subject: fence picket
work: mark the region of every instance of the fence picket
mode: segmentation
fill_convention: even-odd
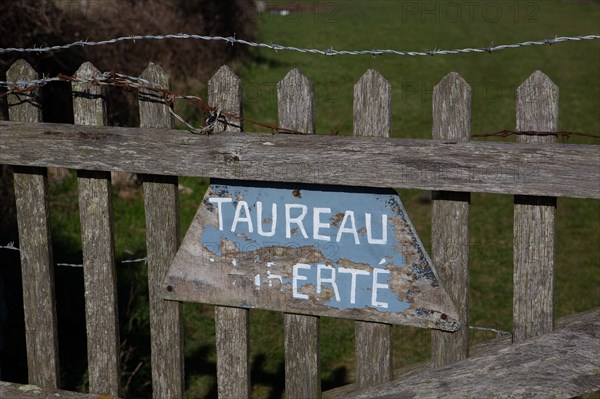
[[[293,69],[277,84],[279,127],[309,133],[305,136],[229,134],[204,136],[174,131],[167,97],[146,89],[139,89],[140,129],[93,127],[107,125],[103,85],[72,82],[75,125],[43,124],[37,89],[8,94],[10,122],[0,122],[2,139],[0,163],[17,163],[14,176],[21,257],[29,382],[50,391],[60,385],[54,278],[48,203],[47,170],[38,165],[104,170],[77,170],[82,238],[90,393],[116,397],[120,394],[120,354],[110,170],[142,172],[146,213],[153,398],[184,398],[183,316],[181,303],[161,300],[162,282],[179,247],[178,174],[216,176],[220,178],[278,181],[283,174],[288,181],[322,184],[390,186],[452,191],[432,191],[432,258],[444,286],[455,304],[464,327],[455,334],[432,330],[432,375],[453,377],[444,366],[469,357],[470,191],[517,194],[514,199],[513,341],[532,353],[536,344],[565,331],[539,336],[553,331],[556,195],[598,198],[598,149],[583,145],[542,145],[557,141],[551,134],[519,136],[518,143],[471,143],[471,87],[458,73],[449,73],[433,88],[433,140],[360,139],[316,136],[314,85],[299,69]],[[220,398],[250,398],[249,310],[215,306],[218,394]],[[284,313],[286,398],[321,398],[319,317]],[[393,372],[392,325],[356,321],[356,384],[334,391],[333,396],[388,394]],[[378,72],[370,69],[354,85],[353,136],[389,137],[391,130],[391,84]],[[558,132],[558,87],[538,70],[517,88],[517,131]],[[225,65],[208,82],[208,104],[227,114],[242,115],[242,81]],[[21,59],[9,68],[7,81],[33,80],[37,72]],[[140,77],[169,89],[169,79],[161,68],[151,63]],[[212,133],[244,131],[241,119],[217,123]],[[239,177],[240,168],[225,168],[229,153],[235,155],[243,147],[244,177]],[[77,78],[88,79],[101,73],[90,63],[84,63],[77,72]],[[593,383],[588,368],[572,370],[574,380]],[[598,311],[586,315],[585,335]],[[315,157],[329,157],[326,166],[314,164]],[[587,354],[587,338],[574,340]],[[521,169],[538,167],[522,179]],[[530,372],[539,376],[544,372],[534,364]],[[513,385],[486,383],[510,391]],[[450,173],[439,175],[439,169],[449,165]],[[522,355],[517,344],[507,350]],[[452,365],[461,368],[476,358]],[[61,148],[67,156],[51,157]],[[538,387],[523,377],[527,387]],[[573,393],[583,393],[580,382]],[[493,361],[499,349],[487,356]],[[402,380],[396,380],[397,387],[404,387]],[[11,243],[3,248],[16,249]]]
[[[120,350],[117,299],[117,280],[114,255],[113,213],[111,195],[111,179],[110,172],[77,170],[84,271],[86,322],[88,357],[89,389],[91,393],[118,396],[120,391]],[[83,125],[106,126],[106,105],[102,87],[83,83],[72,83],[74,120],[75,124]],[[91,78],[101,73],[91,63],[85,62],[76,73],[79,78]]]
[[[513,341],[517,342],[552,331],[554,323],[553,319],[555,246],[555,221],[556,197],[514,196],[514,228],[513,317]],[[558,131],[559,88],[541,71],[536,71],[517,88],[517,102],[516,115],[518,131]],[[556,136],[519,136],[519,141],[526,143],[556,143]]]
[[[393,378],[393,353],[392,326],[387,324],[355,321],[356,370],[356,381],[359,387],[365,387],[389,381]],[[391,84],[377,71],[370,69],[357,81],[354,87],[354,97],[353,114],[354,118],[353,129],[355,136],[366,136],[389,137],[391,129]]]
[[[217,351],[217,385],[219,398],[225,398],[240,399],[249,397],[251,387],[249,349],[249,309],[215,306],[216,343]],[[210,106],[218,108],[223,112],[242,116],[242,92],[241,79],[227,66],[222,66],[208,82],[208,102]],[[243,125],[237,121],[228,121],[227,125],[218,123],[215,127],[215,132],[227,131],[242,131]]]
[[[60,379],[54,273],[49,215],[47,169],[39,167],[15,167],[14,183],[20,246],[24,315],[27,352],[28,378],[29,383],[48,388],[59,388]],[[39,89],[28,93],[12,94],[8,95],[9,119],[13,121],[30,122],[42,122],[41,105],[39,101]],[[7,81],[25,81],[37,78],[37,72],[25,60],[17,60],[7,72]]]
[[[166,274],[179,246],[178,178],[174,176],[143,175],[143,184],[146,225],[146,238],[150,311],[150,325],[153,398],[184,398],[183,318],[181,303],[162,300],[160,292]],[[173,128],[173,122],[168,107],[163,98],[148,90],[139,90],[140,128],[156,127]],[[165,89],[169,89],[169,79],[165,72],[157,65],[150,63],[140,77],[154,83]]]
[[[469,317],[470,224],[470,193],[464,192],[432,191],[432,260],[445,287],[457,308],[458,314],[463,326],[459,331],[454,333],[432,330],[432,362],[435,368],[461,360],[468,357],[469,337],[468,321]],[[434,140],[457,141],[469,141],[471,134],[471,87],[458,73],[448,73],[433,89],[433,120],[432,135]]]
[[[356,138],[331,135],[248,134],[192,135],[186,131],[167,129],[146,129],[119,127],[85,127],[62,124],[28,124],[0,121],[0,135],[2,139],[1,163],[28,166],[60,166],[74,169],[119,170],[153,174],[159,169],[162,175],[209,176],[217,178],[274,181],[286,180],[300,183],[346,185],[374,187],[400,187],[413,189],[482,192],[500,194],[542,195],[600,199],[598,180],[600,169],[597,161],[600,151],[597,145],[566,144],[543,146],[528,144],[489,141],[451,142],[415,139],[359,140],[361,151],[357,151]],[[299,163],[304,168],[287,168],[284,176],[272,171]],[[108,135],[111,140],[94,140],[96,136]],[[243,148],[243,162],[231,162],[238,158]],[[85,152],[80,151],[80,145],[87,145]],[[182,142],[195,145],[186,145],[183,152]],[[59,152],[63,157],[53,157]],[[79,135],[85,132],[91,136]]]
[[[285,344],[285,392],[286,398],[321,398],[320,363],[320,318],[316,316],[307,316],[285,313],[284,318]],[[294,68],[277,84],[278,104],[279,127],[306,133],[316,133],[314,87],[313,82],[299,70]]]

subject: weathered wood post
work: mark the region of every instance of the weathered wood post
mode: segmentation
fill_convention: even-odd
[[[555,221],[556,197],[539,197],[517,195],[514,200],[514,232],[513,315],[513,341],[518,342],[553,330],[554,276],[555,254]],[[541,71],[536,71],[517,88],[516,131],[558,132],[559,88]],[[556,136],[519,136],[519,141],[526,143],[552,143],[556,141]],[[520,171],[518,178],[523,180],[536,172],[536,170]]]
[[[164,279],[179,246],[178,178],[169,176],[142,175],[146,221],[146,238],[150,311],[150,325],[153,398],[183,398],[185,380],[184,371],[182,303],[163,300],[160,294]],[[163,96],[152,90],[139,90],[140,128],[155,127],[173,128],[172,116],[169,111],[170,104],[166,104]],[[140,77],[152,83],[159,88],[170,89],[169,77],[158,65],[150,63]]]
[[[468,356],[469,338],[468,320],[469,316],[470,224],[470,192],[433,191],[432,195],[433,199],[432,216],[432,260],[439,274],[443,284],[456,306],[462,325],[462,329],[454,333],[432,330],[432,361],[435,368],[464,359]],[[448,73],[433,89],[433,120],[432,135],[434,140],[457,141],[469,141],[471,134],[471,87],[458,73]]]
[[[393,353],[392,328],[390,324],[355,321],[356,372],[356,382],[360,388],[390,381],[393,377]],[[354,87],[353,124],[354,136],[360,136],[389,137],[391,130],[391,84],[377,71],[370,69],[357,82]]]
[[[110,172],[77,170],[84,273],[86,321],[88,357],[89,389],[91,393],[118,396],[120,391],[120,346],[117,301],[117,280],[114,249],[114,226],[111,193],[111,179]],[[91,83],[72,83],[74,120],[75,124],[81,125],[106,126],[106,104],[102,87]],[[76,73],[78,79],[89,79],[101,74],[91,63],[85,62]]]
[[[320,370],[320,318],[316,316],[309,316],[286,313],[284,316],[285,334],[285,382],[286,398],[317,398],[321,396]],[[315,134],[316,128],[314,89],[313,82],[298,69],[293,69],[277,84],[278,101],[279,127],[296,131]]]
[[[218,394],[220,398],[242,399],[250,396],[251,385],[250,374],[249,347],[249,310],[241,308],[215,306],[215,313],[217,358],[217,374]],[[208,82],[208,102],[211,107],[219,108],[223,112],[241,116],[243,111],[242,104],[242,92],[241,79],[227,66],[222,66]],[[235,132],[242,131],[241,121],[228,120],[228,125],[217,124],[215,128],[217,133],[224,130]]]
[[[28,372],[28,383],[43,387],[59,388],[60,380],[56,307],[55,302],[54,269],[52,253],[48,199],[47,169],[40,167],[15,167],[14,179],[21,263]],[[29,92],[8,95],[9,117],[10,121],[29,122],[42,122],[41,104],[39,100],[39,88]],[[7,81],[30,81],[38,78],[36,71],[25,60],[17,60],[7,72]]]

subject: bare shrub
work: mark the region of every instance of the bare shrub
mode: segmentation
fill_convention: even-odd
[[[256,10],[253,2],[242,0],[227,1],[215,0],[154,0],[132,1],[103,0],[69,1],[42,0],[6,1],[2,6],[4,24],[0,25],[0,47],[28,47],[60,44],[81,40],[103,40],[120,36],[182,33],[229,36],[234,35],[252,40],[255,32]],[[191,40],[154,40],[148,41],[125,42],[103,47],[78,47],[67,50],[37,54],[11,53],[0,58],[0,76],[4,76],[9,66],[18,58],[24,58],[41,74],[54,76],[60,73],[72,75],[83,61],[89,61],[102,71],[113,70],[136,76],[151,62],[159,64],[171,76],[175,90],[184,90],[196,82],[205,82],[220,65],[237,59],[249,50],[241,46],[232,46],[222,42]],[[50,101],[44,101],[44,121],[72,123],[69,88],[67,84],[55,84],[43,89],[42,96]],[[109,123],[113,125],[137,125],[136,95],[124,96],[120,88],[117,96],[114,90],[109,90]]]

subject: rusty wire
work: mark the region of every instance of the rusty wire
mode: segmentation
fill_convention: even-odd
[[[172,115],[185,126],[188,131],[194,134],[204,134],[209,135],[215,132],[215,127],[220,123],[224,126],[240,127],[232,122],[233,120],[247,123],[264,128],[269,129],[271,133],[298,134],[306,135],[310,133],[297,131],[258,121],[224,111],[219,108],[208,105],[201,97],[193,95],[182,95],[159,86],[154,83],[144,79],[110,71],[88,79],[83,79],[59,73],[56,77],[45,78],[27,81],[0,81],[0,87],[5,87],[9,90],[0,93],[0,99],[10,94],[23,94],[30,93],[52,82],[61,82],[80,83],[118,87],[128,91],[135,90],[140,90],[153,93],[164,101]],[[493,133],[473,134],[472,138],[487,138],[491,137],[504,138],[515,136],[552,136],[566,140],[573,136],[600,139],[600,134],[564,131],[551,132],[545,131],[523,131],[504,130]],[[208,116],[203,127],[199,128],[194,127],[179,115],[174,112],[173,107],[175,99],[184,100],[194,105]],[[338,131],[332,131],[330,135],[337,135]]]
[[[24,81],[0,81],[0,87],[7,87],[8,91],[0,93],[0,99],[10,94],[23,94],[30,93],[52,82],[65,82],[118,87],[128,91],[133,90],[152,92],[158,97],[162,98],[172,115],[179,121],[185,125],[188,131],[195,134],[213,134],[217,121],[226,126],[232,125],[231,120],[248,123],[268,129],[273,133],[298,134],[309,134],[304,132],[297,131],[243,117],[206,104],[201,97],[192,95],[182,95],[159,86],[145,79],[118,73],[113,70],[88,79],[83,79],[63,74],[59,74],[55,77]],[[173,106],[176,99],[185,100],[209,115],[204,126],[198,129],[194,127],[173,111]],[[214,122],[207,122],[214,118]]]

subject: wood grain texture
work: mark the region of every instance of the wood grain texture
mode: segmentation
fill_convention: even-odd
[[[320,363],[320,317],[285,313],[284,318],[285,350],[285,397],[301,399],[306,398],[321,398]]]
[[[251,388],[249,342],[249,310],[245,309],[215,306],[215,318],[217,357],[217,383],[219,398],[241,399],[249,397]],[[237,115],[243,115],[242,100],[242,92],[241,79],[227,66],[222,66],[208,82],[208,101],[210,106],[218,108],[225,112]],[[215,130],[241,131],[243,126],[237,121],[228,121],[228,126],[216,125]]]
[[[493,340],[491,344],[487,344],[483,351],[457,363],[436,369],[421,367],[388,383],[370,389],[350,391],[345,388],[323,395],[330,399],[365,399],[384,398],[388,399],[445,398],[451,399],[500,397],[505,398],[566,398],[600,390],[600,358],[596,355],[600,350],[600,307],[564,319],[561,327],[555,331],[511,345],[508,339]]]
[[[218,398],[249,398],[251,386],[250,381],[249,330],[249,311],[245,309],[217,306],[215,312],[217,363]]]
[[[12,93],[8,95],[9,113],[9,119],[13,121],[37,123],[42,121],[42,110],[39,89],[36,89],[22,93]],[[7,81],[28,81],[38,79],[38,74],[28,62],[22,59],[19,59],[11,65],[6,74]],[[10,85],[9,88],[15,88],[17,85]]]
[[[391,106],[392,96],[391,85],[377,70],[368,69],[357,82],[354,87],[353,108],[353,130],[354,136],[366,136],[389,137],[391,132],[391,127],[392,115]]]
[[[1,381],[0,384],[0,397],[3,399],[101,399],[118,399],[117,397],[109,396],[101,396],[94,394],[74,392],[55,389],[45,388],[33,384],[25,385]]]
[[[356,378],[356,382],[361,388],[389,381],[393,378],[393,356],[392,326],[388,324],[355,321]],[[391,84],[377,71],[370,69],[362,76],[354,86],[353,129],[355,136],[366,136],[389,137],[391,129]]]
[[[551,331],[553,326],[555,248],[555,223],[556,197],[544,197],[516,196],[514,202],[514,229],[513,256],[514,260],[513,283],[513,340],[517,342]],[[536,71],[517,88],[517,131],[535,130],[540,131],[558,131],[559,89],[543,72]],[[519,136],[519,142],[542,144],[556,142],[556,137]]]
[[[84,274],[86,320],[88,359],[89,389],[91,393],[119,396],[120,388],[120,346],[117,301],[117,280],[114,255],[114,226],[111,193],[111,181],[109,172],[78,170],[79,205],[81,226]],[[106,122],[106,107],[102,87],[80,83],[72,83],[74,122],[80,125],[104,126]],[[101,73],[90,63],[86,62],[75,72],[80,79],[91,78]]]
[[[59,124],[34,124],[0,121],[0,163],[30,166],[59,166],[77,169],[129,171],[139,173],[269,181],[291,181],[304,183],[413,188],[428,190],[483,192],[507,194],[565,196],[583,198],[600,198],[600,145],[557,144],[537,145],[532,144],[489,142],[460,142],[368,137],[362,138],[337,136],[241,133],[230,133],[207,136],[191,134],[185,131],[164,129],[109,127],[88,127]]]
[[[285,335],[285,395],[287,399],[320,398],[321,394],[320,365],[320,318],[316,316],[310,316],[284,313]],[[277,84],[278,96],[279,127],[306,133],[316,133],[314,86],[312,81],[297,69],[293,69]]]
[[[496,353],[509,347],[512,345],[512,335],[496,337],[496,338],[480,342],[470,347],[469,352],[469,358],[484,357],[492,353]],[[394,375],[396,380],[401,379],[405,379],[415,377],[432,369],[433,365],[431,360],[427,360],[422,362],[405,366],[394,370]],[[360,390],[356,384],[348,384],[343,386],[339,387],[323,392],[323,399],[344,398],[349,394]],[[584,312],[560,318],[556,323],[558,329],[562,328],[581,321],[589,317],[588,312]]]
[[[159,293],[166,275],[179,246],[178,178],[174,176],[143,175],[144,200],[146,223],[146,239],[150,312],[151,360],[152,366],[152,398],[183,398],[185,379],[184,372],[182,303],[161,300]],[[173,128],[173,121],[167,105],[162,97],[158,97],[152,92],[140,90],[139,95],[140,128],[152,127]],[[158,66],[151,62],[140,77],[166,89],[170,88],[168,75]]]
[[[241,80],[227,65],[223,65],[219,69],[208,82],[208,101],[209,105],[227,113],[243,117],[242,96],[242,87]],[[229,118],[226,125],[219,122],[212,133],[218,133],[226,130],[229,131],[239,132],[243,131],[243,121]]]
[[[461,324],[465,327],[454,333],[432,330],[432,360],[435,368],[464,359],[468,356],[469,342],[469,329],[467,328],[469,317],[470,222],[470,192],[434,191],[432,207],[432,259],[443,285],[456,306]],[[435,140],[458,141],[464,142],[470,140],[471,132],[471,87],[458,73],[448,73],[433,89],[433,119],[432,136]]]
[[[21,265],[25,327],[25,336],[27,351],[28,381],[33,384],[49,388],[59,388],[60,378],[54,275],[49,213],[47,171],[45,168],[15,168],[14,179]],[[8,96],[9,116],[11,120],[36,123],[42,121],[41,107],[38,90],[22,94],[12,94]],[[24,60],[17,60],[7,72],[7,81],[26,81],[38,78],[36,71]]]
[[[316,106],[314,98],[314,83],[298,69],[294,68],[277,84],[278,106],[278,126],[282,128],[293,130],[298,132],[316,134]]]

